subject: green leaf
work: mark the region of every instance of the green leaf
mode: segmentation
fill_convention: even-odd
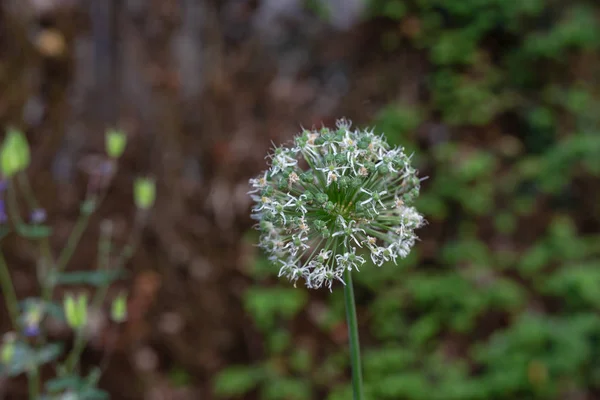
[[[245,307],[253,317],[257,325],[262,329],[268,329],[275,321],[277,317],[292,318],[307,303],[307,295],[305,291],[298,290],[291,288],[252,288],[245,293]]]
[[[80,391],[79,395],[80,395],[79,399],[80,398],[88,400],[103,400],[110,399],[110,395],[105,391],[94,387],[89,387]]]
[[[267,400],[307,400],[312,398],[312,390],[309,382],[298,378],[278,378],[269,382],[269,384],[263,387],[262,397]]]
[[[39,225],[17,224],[16,229],[17,233],[22,236],[29,239],[38,239],[48,237],[52,234],[52,228],[44,225]]]
[[[76,375],[68,375],[52,379],[45,384],[46,390],[53,394],[68,392],[76,393],[81,399],[96,399],[101,400],[109,398],[108,392],[96,388],[101,372],[99,368],[94,368],[86,378]]]
[[[217,375],[214,385],[214,393],[218,396],[239,396],[247,393],[257,387],[264,377],[264,372],[262,368],[250,366],[233,366],[224,370]]]
[[[8,226],[2,225],[0,225],[0,240],[7,236],[11,231],[11,230]]]
[[[62,305],[51,301],[44,301],[40,298],[34,297],[23,299],[23,300],[19,302],[19,306],[20,310],[24,311],[31,307],[40,307],[44,313],[64,322],[65,318]]]
[[[52,379],[46,382],[45,386],[47,391],[51,393],[56,393],[64,391],[70,389],[74,389],[78,388],[82,384],[82,380],[79,376],[73,375],[71,376],[61,377]]]
[[[56,284],[63,285],[79,285],[86,284],[99,287],[109,284],[123,277],[125,272],[118,270],[112,270],[110,271],[80,271],[60,273],[57,277]]]
[[[0,375],[5,374],[11,377],[17,376],[24,372],[28,371],[35,366],[40,366],[55,360],[62,354],[63,348],[62,344],[49,344],[38,350],[31,347],[26,343],[22,342],[18,342],[14,344],[14,352],[10,362],[8,365],[0,365]]]
[[[58,343],[53,343],[45,346],[36,352],[36,359],[39,365],[45,364],[52,361],[56,360],[62,353],[63,349],[62,345]]]

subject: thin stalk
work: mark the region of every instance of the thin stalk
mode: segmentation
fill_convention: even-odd
[[[6,261],[3,255],[2,251],[0,251],[0,283],[5,300],[6,306],[8,310],[13,328],[18,331],[18,300]]]
[[[75,335],[75,340],[72,351],[68,356],[65,362],[66,371],[69,373],[74,373],[78,365],[80,355],[84,348],[86,343],[85,338],[85,327],[83,326],[77,329]]]
[[[360,354],[360,348],[357,317],[352,278],[351,271],[347,269],[344,273],[344,282],[345,280],[344,291],[345,303],[347,323],[348,327],[352,374],[353,400],[363,400],[364,398],[363,392],[362,373]]]
[[[25,172],[21,172],[18,176],[19,183],[20,183],[27,203],[31,211],[40,208],[37,200],[34,194],[31,184],[27,175]],[[40,248],[42,252],[44,257],[48,262],[49,267],[47,268],[52,268],[55,262],[55,258],[50,245],[49,238],[48,236],[41,238],[40,243]]]
[[[40,385],[39,370],[37,366],[32,370],[27,373],[28,379],[29,398],[32,400],[38,400],[39,398]]]

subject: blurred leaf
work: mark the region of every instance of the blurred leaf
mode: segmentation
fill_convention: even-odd
[[[258,367],[248,366],[233,366],[227,368],[219,373],[216,377],[214,383],[214,392],[217,396],[224,397],[239,396],[247,393],[256,388],[263,378],[264,377],[264,373],[262,369]]]
[[[311,388],[310,383],[304,380],[295,378],[279,378],[274,380],[270,380],[269,384],[263,387],[261,397],[267,400],[308,400],[313,398],[313,394]]]
[[[100,271],[84,271],[64,272],[59,274],[56,279],[56,285],[90,285],[98,287],[107,285],[123,277],[125,272],[121,270],[102,270]]]
[[[6,374],[11,377],[16,376],[28,371],[34,366],[41,366],[45,364],[56,360],[62,353],[64,347],[60,344],[49,344],[37,349],[31,347],[27,344],[23,342],[16,342],[14,345],[14,352],[10,364],[6,365],[0,365],[0,374]]]
[[[52,229],[50,227],[42,225],[37,225],[17,224],[16,229],[17,233],[22,236],[29,239],[37,239],[49,237],[52,233]]]
[[[260,328],[264,330],[269,329],[274,323],[277,317],[282,317],[286,319],[292,318],[307,303],[307,295],[305,289],[287,288],[251,288],[245,294],[245,308],[249,311]]]

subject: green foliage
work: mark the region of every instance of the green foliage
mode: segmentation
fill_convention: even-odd
[[[58,344],[51,344],[38,348],[34,348],[25,342],[21,341],[17,341],[14,345],[14,350],[10,362],[6,364],[0,364],[0,374],[5,374],[11,377],[13,377],[27,371],[31,368],[31,365],[42,365],[56,360],[62,353],[62,345]]]
[[[398,22],[382,28],[382,40],[418,48],[429,61],[425,79],[429,99],[423,102],[386,104],[375,119],[376,131],[386,134],[391,143],[405,147],[422,173],[428,176],[415,206],[431,224],[421,230],[423,240],[398,267],[379,268],[367,262],[356,277],[367,400],[500,400],[523,399],[556,400],[576,396],[596,398],[600,392],[600,233],[600,207],[598,185],[600,178],[600,58],[600,7],[592,1],[492,0],[462,1],[428,0],[369,0],[367,16]],[[264,371],[267,365],[276,365],[280,376],[306,379],[311,382],[312,398],[339,400],[352,398],[346,352],[335,335],[344,331],[342,298],[336,289],[325,301],[319,297],[306,298],[302,304],[314,320],[295,310],[286,316],[273,310],[276,306],[264,304],[268,318],[255,311],[251,314],[266,343],[283,341],[285,345],[266,345],[262,360],[247,369]],[[270,293],[268,265],[258,257],[252,270],[262,283],[253,292]],[[326,338],[315,348],[296,345],[309,328],[313,336]],[[244,390],[259,389],[259,399],[267,398],[261,388],[271,383],[265,379]],[[418,27],[408,36],[398,27],[407,21]],[[298,369],[297,350],[307,354]],[[383,45],[383,51],[394,51],[394,46]],[[246,297],[246,308],[254,301]],[[428,128],[433,121],[439,130]]]
[[[306,303],[307,299],[307,294],[302,291],[285,288],[252,288],[245,294],[245,303],[247,310],[252,316],[254,320],[261,329],[266,330],[272,328],[278,317],[289,318],[293,317]]]
[[[232,366],[221,372],[216,379],[214,385],[214,391],[217,396],[240,396],[256,388],[263,379],[264,373],[261,368],[249,366]]]
[[[15,377],[24,373],[28,380],[29,398],[33,400],[62,398],[107,399],[109,394],[97,388],[102,371],[96,368],[86,376],[80,376],[80,357],[86,344],[89,307],[97,309],[103,306],[108,287],[123,276],[122,269],[134,250],[134,241],[142,224],[144,214],[138,218],[136,226],[124,247],[118,251],[112,247],[112,222],[103,221],[98,244],[97,270],[67,270],[70,261],[89,222],[90,215],[95,211],[106,193],[106,187],[98,187],[88,192],[80,207],[80,214],[62,249],[56,249],[51,240],[53,230],[51,224],[46,225],[46,213],[39,204],[26,172],[30,159],[30,150],[25,134],[10,128],[3,141],[0,153],[1,162],[0,185],[0,241],[10,235],[25,248],[38,247],[35,256],[40,292],[38,296],[19,300],[13,284],[9,257],[10,247],[0,246],[0,293],[9,312],[12,331],[3,334],[0,344],[0,376]],[[47,322],[52,320],[72,328],[74,332],[74,343],[69,352],[65,352],[62,343],[49,343]],[[111,159],[105,161],[108,170],[113,171],[117,167],[116,160],[122,153],[126,144],[124,133],[113,131],[107,139],[107,150]],[[145,211],[153,204],[155,195],[154,180],[143,179],[135,182],[136,204]],[[126,316],[126,305],[122,293],[112,318],[115,324],[123,322]],[[56,374],[45,381],[43,387],[40,379],[42,367],[52,366]],[[58,287],[71,289],[63,299],[56,299],[55,292]],[[86,292],[91,286],[93,295]],[[24,208],[28,213],[22,215]]]

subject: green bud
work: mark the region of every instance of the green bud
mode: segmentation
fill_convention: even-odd
[[[87,295],[79,295],[76,299],[72,294],[67,294],[63,302],[63,306],[66,319],[69,326],[74,329],[79,329],[86,325],[87,321],[87,310],[88,300]]]
[[[312,183],[314,178],[313,174],[309,172],[304,172],[300,174],[300,179],[302,183]]]
[[[333,212],[333,211],[335,208],[335,206],[333,202],[329,201],[327,201],[324,206],[325,210],[329,213]]]
[[[137,178],[134,183],[134,196],[135,204],[139,209],[146,210],[152,207],[154,203],[156,194],[155,181],[150,178]]]
[[[305,196],[306,202],[311,205],[315,197],[313,193],[309,191],[308,191],[304,194]]]
[[[387,175],[389,173],[389,169],[386,165],[382,164],[377,168],[378,173],[382,175]]]
[[[302,135],[296,138],[295,141],[296,145],[300,147],[304,147],[308,142],[309,138],[308,136],[310,132],[308,131],[303,131]]]
[[[361,178],[357,177],[352,177],[354,178],[350,178],[350,182],[349,184],[352,189],[356,189],[362,186],[363,185],[363,181]]]
[[[274,192],[274,188],[271,186],[266,186],[261,192],[261,197],[270,197]]]
[[[127,317],[127,298],[125,293],[120,293],[117,297],[112,303],[111,310],[111,317],[114,322],[120,323],[125,321]]]
[[[366,138],[360,138],[358,142],[357,147],[362,150],[365,150],[369,147],[370,143],[370,139]]]
[[[326,227],[326,223],[324,221],[320,220],[315,220],[314,223],[314,225],[317,230],[321,230],[325,228]]]
[[[10,364],[13,359],[15,351],[15,345],[16,335],[12,332],[4,335],[4,338],[0,352],[0,362],[5,365]]]
[[[288,184],[287,177],[283,176],[282,179],[279,180],[278,185],[278,189],[282,191],[286,191],[288,188]]]
[[[320,192],[315,196],[315,198],[317,203],[321,205],[322,205],[328,201],[328,197],[327,194]]]
[[[324,140],[328,142],[333,141],[334,137],[335,137],[334,134],[330,133],[332,132],[328,130],[330,129],[328,129],[322,133],[322,136]]]
[[[30,151],[26,136],[20,131],[9,127],[0,152],[0,163],[3,176],[8,178],[25,169],[29,166],[30,160]]]
[[[105,150],[109,157],[115,159],[119,158],[122,154],[125,148],[127,142],[127,138],[126,134],[122,131],[113,129],[108,129],[105,134]]]

